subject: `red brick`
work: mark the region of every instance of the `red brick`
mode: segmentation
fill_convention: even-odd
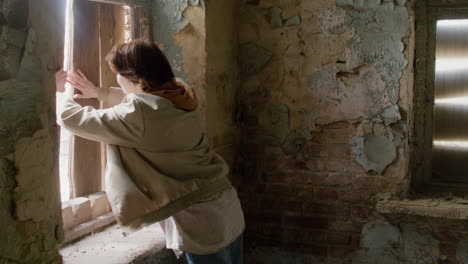
[[[300,187],[298,187],[298,192],[296,193],[297,197],[299,197],[306,200],[314,200],[315,198],[314,191],[314,187],[309,185],[304,185]]]
[[[293,193],[293,189],[289,184],[281,183],[266,183],[262,184],[258,184],[255,189],[256,193],[259,194],[282,195],[283,194],[291,194]]]
[[[325,166],[327,171],[334,172],[343,172],[362,173],[366,173],[366,171],[361,165],[350,159],[333,159],[331,158],[326,160]]]
[[[308,231],[301,229],[287,229],[283,230],[283,242],[288,243],[297,243],[305,245],[312,244],[316,244],[317,242],[321,242],[325,241],[327,237],[327,233],[326,231],[316,230],[306,230]]]
[[[342,203],[335,203],[331,204],[321,203],[312,202],[310,203],[305,203],[304,206],[304,214],[315,215],[329,216],[342,217],[348,217],[350,214],[350,208],[348,204]]]
[[[345,172],[346,173],[340,173],[330,172],[325,182],[326,185],[335,186],[344,186],[349,185],[353,183],[352,180],[353,175],[354,174]]]
[[[339,192],[339,199],[343,201],[351,202],[355,203],[359,203],[363,205],[369,205],[373,203],[372,201],[372,197],[376,195],[378,191],[374,189],[357,189],[347,188],[345,189],[340,189]]]
[[[312,158],[305,162],[306,169],[311,172],[321,172],[325,171],[325,165],[326,159]]]
[[[334,232],[332,231],[327,234],[327,242],[334,245],[350,245],[352,241],[352,235],[351,233],[341,232]]]
[[[457,263],[457,259],[456,252],[457,244],[449,243],[441,243],[439,246],[440,251],[441,255],[445,257],[444,262],[441,263]]]
[[[297,246],[306,252],[310,254],[312,254],[316,256],[322,256],[324,257],[328,255],[328,245],[318,244],[317,245],[313,245],[299,246]]]
[[[328,256],[332,258],[344,258],[348,256],[354,252],[354,250],[352,247],[340,246],[330,246]]]
[[[322,127],[325,129],[340,129],[352,127],[352,126],[353,125],[348,122],[344,121],[341,121],[337,122],[325,125],[325,126]]]
[[[352,206],[351,209],[351,216],[354,217],[365,219],[369,218],[373,213],[373,208],[372,208],[368,206],[363,206],[357,205],[359,206]]]
[[[249,212],[245,214],[245,218],[247,222],[257,223],[266,224],[272,224],[281,225],[281,223],[282,215],[278,213],[272,213],[262,212],[264,213],[258,212]]]
[[[247,211],[254,211],[258,209],[258,199],[250,195],[243,194],[239,194],[239,199],[241,203],[243,209]]]
[[[266,183],[286,183],[299,184],[303,184],[304,182],[304,177],[302,173],[294,171],[290,171],[292,172],[269,172],[263,173],[262,177],[262,181]]]
[[[321,217],[305,216],[285,216],[284,219],[284,226],[295,227],[313,229],[324,229],[328,228],[328,219],[326,218]]]
[[[317,200],[337,200],[338,198],[338,194],[336,190],[336,189],[328,187],[319,187],[321,188],[316,188],[315,192],[315,196]]]
[[[330,221],[330,225],[329,229],[332,230],[339,231],[350,232],[358,234],[360,233],[364,225],[365,224],[355,221],[347,220],[345,221],[341,220],[337,220],[335,221]]]
[[[280,211],[302,212],[302,209],[303,205],[302,201],[295,200],[291,200],[287,198],[276,196],[278,197],[261,197],[259,200],[259,205],[263,210]]]
[[[328,177],[327,173],[323,172],[303,172],[300,174],[302,174],[304,181],[304,183],[309,184],[320,185],[324,185],[326,182]]]
[[[327,156],[333,158],[349,158],[351,155],[351,149],[349,145],[350,144],[331,144],[333,145],[329,145],[327,149]]]
[[[348,144],[351,138],[353,133],[350,130],[346,129],[325,129],[321,132],[313,132],[311,141],[315,144]]]

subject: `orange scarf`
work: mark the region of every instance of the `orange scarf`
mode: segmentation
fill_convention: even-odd
[[[149,94],[156,95],[165,98],[169,100],[178,108],[188,111],[192,111],[196,109],[198,104],[193,90],[180,80],[173,80],[165,83],[159,87],[157,91],[146,92]]]

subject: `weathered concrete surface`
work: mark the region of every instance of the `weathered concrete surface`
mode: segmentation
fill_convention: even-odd
[[[385,169],[396,157],[396,148],[393,142],[389,139],[385,137],[381,136],[367,136],[365,137],[359,137],[354,140],[351,144],[353,153],[355,158],[366,170],[371,171],[375,171],[381,174]]]

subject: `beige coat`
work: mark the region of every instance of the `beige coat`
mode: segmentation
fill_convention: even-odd
[[[127,94],[121,103],[111,108],[98,110],[91,107],[83,107],[71,100],[62,101],[58,111],[57,122],[64,128],[79,136],[107,144],[106,189],[113,211],[119,223],[130,232],[141,227],[164,219],[190,206],[232,186],[227,177],[228,168],[224,160],[209,148],[206,136],[202,130],[197,111],[190,112],[178,109],[168,100],[158,96],[146,94]]]

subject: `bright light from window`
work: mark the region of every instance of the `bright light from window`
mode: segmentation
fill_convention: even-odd
[[[460,149],[468,149],[468,141],[447,140],[434,140],[433,143],[434,148],[441,148]]]
[[[438,20],[437,23],[437,27],[453,27],[464,26],[468,26],[468,19],[452,19],[448,20]]]
[[[125,42],[127,43],[131,41],[132,41],[133,36],[132,38],[133,16],[133,10],[131,6],[125,5],[124,7],[123,5],[124,13],[124,28]]]
[[[70,199],[71,195],[70,169],[70,149],[72,138],[72,134],[64,129],[60,129],[59,162],[60,189],[62,202]],[[66,72],[73,70],[73,35],[74,33],[73,0],[67,0],[66,7],[65,35],[64,48],[64,57],[63,68]],[[62,94],[57,94],[57,101],[63,100],[67,98],[72,98],[73,94],[73,87],[67,83],[66,86],[66,92]]]
[[[453,105],[468,106],[468,96],[462,96],[458,97],[446,98],[435,99],[435,104],[438,105]]]
[[[454,72],[459,71],[464,71],[468,70],[468,58],[454,58],[450,59],[436,59],[436,73],[448,72],[450,71]]]

